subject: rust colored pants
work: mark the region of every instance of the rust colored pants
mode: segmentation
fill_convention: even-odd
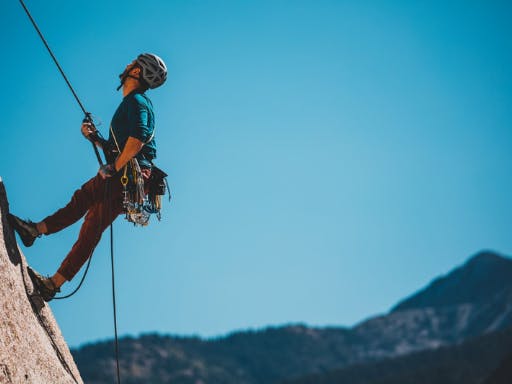
[[[102,179],[98,173],[73,194],[70,202],[63,208],[43,220],[48,230],[47,235],[55,233],[67,227],[76,222],[85,215],[78,239],[60,266],[58,272],[69,281],[72,279],[91,255],[99,242],[103,231],[123,212],[122,199],[122,187],[119,174],[107,179]]]

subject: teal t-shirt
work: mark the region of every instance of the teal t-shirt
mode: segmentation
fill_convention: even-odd
[[[111,123],[111,128],[109,135],[108,143],[111,148],[117,148],[111,131],[113,131],[121,152],[122,151],[129,136],[133,137],[145,143],[142,149],[136,157],[141,167],[146,168],[152,167],[148,160],[156,159],[156,143],[153,135],[154,129],[154,118],[153,107],[151,101],[145,94],[138,91],[134,91],[124,97],[121,103],[114,114]]]

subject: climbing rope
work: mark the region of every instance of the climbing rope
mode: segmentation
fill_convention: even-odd
[[[110,227],[110,245],[111,267],[112,296],[113,308],[114,327],[115,341],[115,349],[116,367],[117,383],[120,384],[121,382],[120,378],[119,357],[118,333],[117,328],[117,316],[116,305],[115,284],[114,261],[114,235],[113,230],[112,211],[111,206],[109,210],[111,226]],[[109,193],[109,197],[108,204],[111,205],[111,189],[110,180],[107,180],[108,189]]]
[[[19,0],[22,6],[43,43],[47,49],[50,55],[62,76],[80,107],[84,114],[84,121],[91,123],[93,123],[91,115],[89,112],[87,112],[67,77],[58,61],[49,46],[47,42],[32,16],[25,4],[23,0]],[[91,143],[93,147],[95,154],[100,166],[103,165],[98,149],[94,143]]]
[[[43,35],[32,16],[25,4],[23,0],[19,0],[19,1],[35,29],[49,53],[58,69],[73,95],[84,115],[83,121],[94,125],[91,115],[84,107],[58,61],[52,51]],[[110,249],[112,269],[112,292],[113,306],[114,322],[115,344],[115,351],[117,384],[121,384],[120,376],[119,361],[118,335],[117,330],[117,318],[115,294],[114,254],[113,243],[113,226],[111,223],[110,228]],[[92,252],[91,252],[84,274],[77,288],[71,293],[65,296],[56,298],[57,299],[64,299],[72,296],[79,290],[83,283],[87,274],[92,258]],[[97,147],[92,141],[91,143],[93,148],[99,165],[102,167],[103,163]],[[110,180],[108,180],[106,188],[109,192],[108,204],[109,204],[110,219],[112,219],[112,210],[110,204]],[[102,225],[100,225],[99,229],[101,232]]]

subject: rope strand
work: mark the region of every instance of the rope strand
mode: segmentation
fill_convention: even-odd
[[[52,58],[58,69],[79,105],[85,115],[88,115],[83,105],[77,95],[68,79],[59,63],[56,58],[39,28],[30,13],[23,0],[19,0],[26,13],[37,32]]]
[[[84,121],[92,122],[91,114],[87,112],[55,56],[52,51],[43,35],[29,11],[23,0],[19,0],[23,8],[35,29],[49,53],[62,76],[80,107],[85,116]],[[115,353],[117,373],[117,383],[121,384],[120,376],[119,361],[118,335],[117,332],[117,320],[115,294],[114,265],[113,233],[113,226],[111,223],[110,228],[110,236],[111,244],[110,248],[112,268],[112,291],[113,303],[114,321],[115,343]],[[63,299],[71,296],[76,293],[84,281],[88,271],[92,257],[92,253],[91,252],[84,275],[77,288],[70,294],[66,296],[57,298],[58,299]],[[98,149],[94,143],[91,143],[93,147],[96,157],[100,166],[103,165]],[[110,182],[109,185],[109,200],[108,204],[110,204]],[[110,208],[110,218],[112,222],[112,211]]]
[[[32,16],[25,4],[23,0],[19,0],[22,6],[35,29],[49,53],[62,76],[80,107],[86,117],[83,119],[92,123],[91,113],[87,112],[67,77],[58,61],[52,51],[43,35]],[[91,143],[100,167],[103,163],[100,155],[98,149],[94,143]]]
[[[117,377],[117,383],[121,384],[120,374],[119,359],[118,333],[117,326],[116,296],[115,293],[115,284],[114,261],[114,238],[112,216],[112,210],[111,206],[109,210],[110,216],[110,253],[111,259],[112,291],[113,313],[114,324],[115,344],[116,371]],[[111,181],[110,178],[107,182],[107,186],[109,193],[109,207],[111,204]]]

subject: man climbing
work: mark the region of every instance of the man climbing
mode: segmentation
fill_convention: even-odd
[[[78,239],[54,275],[50,277],[45,277],[29,269],[35,288],[45,301],[50,301],[66,281],[70,281],[91,256],[104,231],[127,206],[127,184],[133,192],[139,179],[143,195],[148,189],[148,182],[152,169],[152,161],[156,156],[156,147],[154,137],[154,117],[152,104],[144,91],[158,87],[166,81],[167,69],[164,62],[156,55],[144,52],[128,65],[120,76],[123,99],[112,118],[108,140],[104,139],[91,122],[84,122],[81,127],[82,134],[96,145],[104,150],[108,163],[100,167],[98,174],[85,183],[75,192],[67,205],[41,221],[36,223],[12,215],[8,218],[25,246],[30,247],[38,237],[55,233],[71,225],[85,215]]]

